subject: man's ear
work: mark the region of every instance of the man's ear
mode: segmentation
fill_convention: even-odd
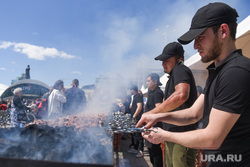
[[[154,84],[157,85],[157,80],[156,81],[155,79]]]
[[[230,32],[229,27],[228,25],[224,23],[224,25],[223,23],[220,27],[220,32],[221,36],[223,39],[227,37],[228,36]]]
[[[179,62],[184,63],[184,59],[183,58],[179,58],[178,61]]]

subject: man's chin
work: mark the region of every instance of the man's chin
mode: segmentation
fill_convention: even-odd
[[[201,62],[203,63],[207,63],[213,60],[209,59],[201,58]]]

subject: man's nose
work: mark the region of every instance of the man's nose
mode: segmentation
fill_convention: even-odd
[[[195,50],[198,49],[199,44],[199,40],[197,39],[195,39],[194,42],[194,48]]]

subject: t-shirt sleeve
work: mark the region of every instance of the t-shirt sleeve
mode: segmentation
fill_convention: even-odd
[[[180,83],[186,83],[191,84],[192,73],[191,72],[188,68],[183,65],[179,65],[177,69],[174,70],[172,75],[173,75],[174,80],[174,84],[175,86],[179,84]]]
[[[157,104],[158,103],[162,103],[163,101],[164,96],[163,98],[163,92],[161,91],[157,91],[159,92],[156,92],[154,99],[154,103]]]
[[[240,114],[248,107],[250,100],[250,90],[249,86],[250,80],[250,72],[242,68],[229,68],[223,75],[218,78],[216,85],[217,89],[216,90],[215,101],[214,99],[213,107],[220,110],[232,113]]]
[[[136,98],[136,104],[139,103],[143,103],[143,97],[141,95],[137,95]]]

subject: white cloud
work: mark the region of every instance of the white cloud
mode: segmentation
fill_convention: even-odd
[[[2,41],[0,45],[0,49],[6,49],[13,45],[11,42],[3,41]]]
[[[62,51],[59,51],[55,48],[47,48],[26,43],[19,43],[4,41],[3,40],[0,44],[0,49],[7,49],[11,47],[13,47],[13,50],[16,52],[21,53],[28,56],[28,58],[38,60],[45,60],[45,58],[56,58],[56,57],[65,59],[69,59],[76,58],[76,56],[68,54]]]
[[[82,75],[82,72],[78,71],[73,71],[72,74],[75,74]]]
[[[6,68],[0,68],[0,70],[4,71],[8,71],[7,70]]]

